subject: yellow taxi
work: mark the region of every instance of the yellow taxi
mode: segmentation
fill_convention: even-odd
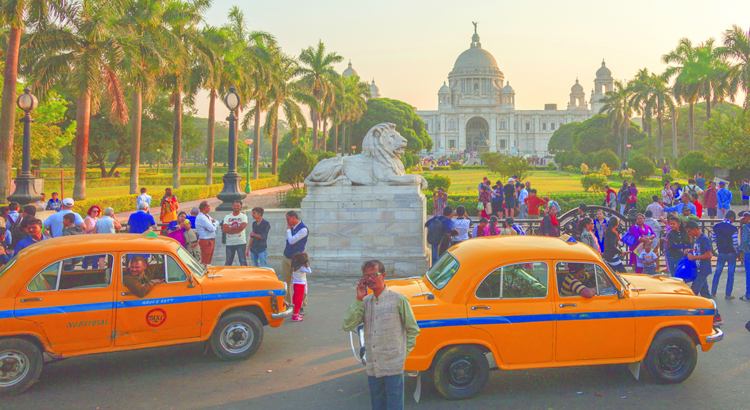
[[[713,300],[696,296],[685,283],[671,277],[636,274],[616,274],[588,245],[568,243],[557,238],[533,236],[497,236],[478,238],[459,243],[447,251],[423,277],[389,280],[387,287],[408,296],[421,332],[405,364],[406,373],[422,372],[432,380],[438,392],[447,399],[464,399],[476,395],[487,382],[489,374],[489,353],[502,370],[629,363],[634,374],[638,374],[641,362],[652,379],[662,383],[680,383],[690,376],[697,363],[696,344],[705,352],[724,337],[714,318],[719,313]],[[358,355],[365,359],[363,348]]]
[[[264,325],[278,327],[293,311],[283,303],[287,285],[280,281],[272,270],[248,267],[218,267],[201,265],[172,238],[128,234],[99,234],[50,239],[24,249],[0,270],[0,394],[18,394],[32,385],[40,375],[44,362],[83,355],[207,341],[216,355],[223,360],[247,359],[257,351],[263,339]],[[132,287],[132,267],[140,265],[154,282],[138,288]]]

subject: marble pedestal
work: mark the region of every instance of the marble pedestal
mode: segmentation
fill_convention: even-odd
[[[327,276],[361,276],[361,265],[366,260],[377,259],[383,262],[390,277],[422,276],[429,268],[429,252],[426,243],[425,217],[426,199],[417,185],[409,186],[335,186],[331,187],[307,186],[307,195],[302,201],[300,214],[310,233],[306,248],[314,275]]]

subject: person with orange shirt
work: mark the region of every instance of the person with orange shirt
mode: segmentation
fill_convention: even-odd
[[[528,208],[528,219],[540,219],[540,207],[546,205],[547,201],[537,196],[537,189],[531,189],[529,195],[524,200]]]

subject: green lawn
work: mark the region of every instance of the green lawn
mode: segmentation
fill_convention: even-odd
[[[580,175],[563,172],[559,173],[554,171],[530,171],[530,175],[525,179],[531,182],[532,188],[537,189],[540,196],[554,192],[584,192],[580,182]],[[499,174],[494,174],[486,170],[453,170],[449,171],[433,171],[433,173],[449,176],[452,180],[449,192],[456,194],[465,193],[476,193],[478,184],[481,182],[483,177],[486,176],[491,180],[493,185],[498,181],[507,182],[507,178],[503,179]],[[429,170],[423,173],[428,174]]]

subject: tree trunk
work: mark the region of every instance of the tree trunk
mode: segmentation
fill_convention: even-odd
[[[253,178],[254,180],[258,179],[259,167],[259,157],[260,135],[260,120],[261,114],[260,105],[256,106],[255,121],[255,137],[253,143]],[[249,158],[248,160],[248,166],[249,164]]]
[[[173,172],[172,179],[172,184],[174,190],[180,188],[180,170],[181,148],[182,118],[182,111],[181,90],[179,89],[173,94],[174,101],[173,136],[172,164]]]
[[[334,147],[333,145],[334,152],[337,156],[338,154],[338,134],[339,124],[337,124],[333,126],[334,128]]]
[[[707,123],[711,118],[711,103],[710,92],[706,99],[706,113]],[[707,126],[706,128],[706,137],[707,137],[706,141],[708,141],[709,134],[709,130]]]
[[[273,122],[272,147],[272,162],[271,175],[277,175],[278,157],[278,142],[279,144],[278,135],[278,110]]]
[[[676,119],[676,109],[672,109],[671,111],[672,121],[672,145],[673,157],[673,161],[677,159],[677,141],[676,139],[677,135],[676,128],[677,124]]]
[[[346,150],[347,143],[346,136],[346,122],[342,122],[342,137],[341,156],[345,156],[347,151]]]
[[[17,26],[11,25],[8,37],[8,43],[6,54],[4,73],[4,80],[1,104],[0,121],[0,203],[5,203],[11,187],[13,154],[13,147],[15,123],[15,116],[17,93],[16,93],[19,53],[21,36],[24,30],[23,25]]]
[[[213,181],[213,170],[214,152],[215,130],[215,103],[217,95],[216,90],[212,89],[209,94],[208,128],[207,133],[206,151],[207,165],[207,174],[206,185],[212,185]]]
[[[106,158],[107,157],[102,157],[97,163],[100,169],[102,179],[108,176],[107,173],[106,164],[104,158]]]
[[[137,194],[139,182],[139,168],[140,156],[141,138],[142,116],[142,93],[139,87],[136,87],[133,92],[133,98],[131,110],[131,139],[130,162],[130,184],[129,195]]]
[[[662,112],[663,111],[659,110],[657,115],[658,131],[658,150],[659,160],[663,159],[663,123],[662,125],[663,117]]]
[[[73,199],[78,200],[82,200],[86,199],[86,168],[88,157],[88,151],[91,103],[90,92],[88,89],[83,89],[78,96],[76,110],[76,119],[77,123],[76,132],[76,147],[75,170],[75,177],[73,195]]]
[[[322,149],[323,151],[327,151],[327,137],[326,133],[327,129],[327,119],[326,117],[323,121],[322,134]]]
[[[694,127],[694,103],[690,101],[689,106],[689,148],[690,152],[695,150]]]
[[[317,114],[315,110],[311,109],[312,130],[313,138],[313,149],[316,149],[318,145],[318,134],[317,132],[318,128],[318,124],[316,118],[317,118]]]

